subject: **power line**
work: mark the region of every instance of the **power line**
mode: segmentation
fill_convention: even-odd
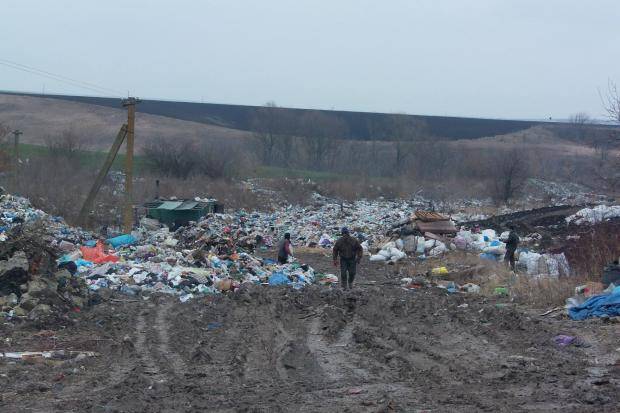
[[[116,90],[100,86],[95,84],[74,79],[30,66],[0,58],[0,65],[8,67],[25,72],[48,78],[63,83],[89,90],[98,93],[102,93],[108,96],[115,97],[119,97],[123,95]]]

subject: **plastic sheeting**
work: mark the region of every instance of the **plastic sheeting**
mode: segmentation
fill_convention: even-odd
[[[590,298],[580,305],[568,309],[569,316],[574,320],[582,320],[593,317],[609,317],[620,316],[620,286],[613,289],[611,294],[596,295]]]
[[[115,255],[105,253],[103,244],[100,242],[98,242],[95,247],[91,247],[93,248],[83,246],[79,248],[81,252],[84,260],[89,261],[96,264],[100,264],[108,262],[113,263],[119,261],[119,257]]]

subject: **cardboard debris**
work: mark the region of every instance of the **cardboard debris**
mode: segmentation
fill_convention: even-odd
[[[443,215],[433,211],[427,211],[417,210],[414,214],[414,219],[416,219],[423,222],[427,222],[448,221],[449,217]]]
[[[415,220],[414,222],[419,231],[423,233],[444,234],[456,234],[457,230],[455,224],[451,221],[447,220],[428,222],[424,222],[420,220]]]

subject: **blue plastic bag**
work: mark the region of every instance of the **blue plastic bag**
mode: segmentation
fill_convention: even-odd
[[[89,261],[83,259],[79,259],[74,261],[77,266],[92,267],[93,265],[93,263]]]
[[[124,246],[129,245],[133,245],[136,241],[136,240],[132,235],[128,234],[124,234],[113,238],[108,239],[106,242],[110,244],[114,249]]]
[[[285,274],[280,272],[274,272],[269,278],[269,285],[287,285],[291,283],[291,282]]]

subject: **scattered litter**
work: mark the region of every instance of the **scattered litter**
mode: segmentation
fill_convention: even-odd
[[[211,322],[207,324],[207,330],[209,330],[209,331],[221,328],[223,325],[223,323],[219,322]]]
[[[554,342],[559,346],[561,347],[565,347],[569,345],[574,341],[576,337],[572,336],[564,335],[558,335],[553,338]]]
[[[508,289],[505,287],[496,287],[494,290],[494,294],[500,296],[507,296],[508,294]]]
[[[477,284],[470,283],[464,284],[466,285],[461,286],[461,290],[466,292],[469,293],[476,293],[474,294],[480,293],[481,289]]]

